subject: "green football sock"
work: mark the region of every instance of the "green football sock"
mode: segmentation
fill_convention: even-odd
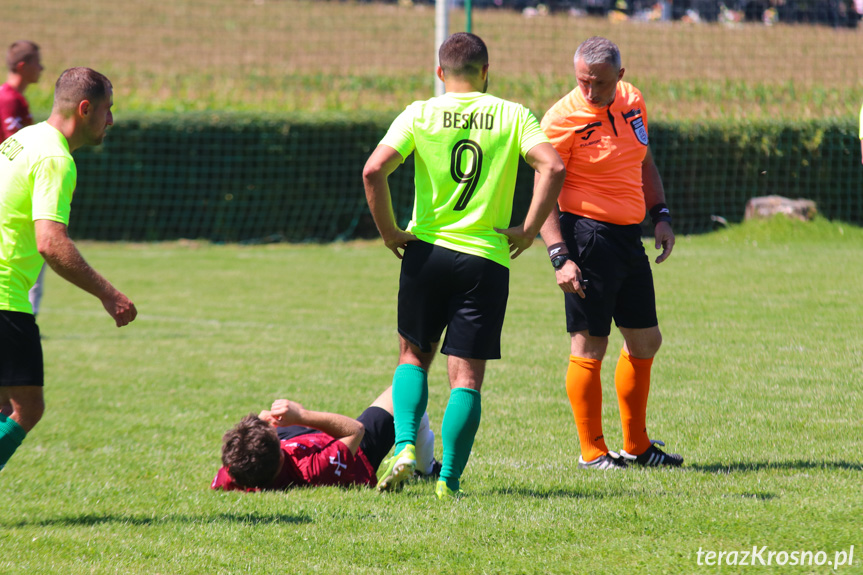
[[[397,367],[393,378],[392,391],[395,426],[395,453],[399,453],[407,444],[415,445],[420,422],[428,404],[428,383],[427,372],[423,368],[409,364],[402,364]]]
[[[479,391],[466,388],[454,388],[451,393],[442,422],[441,436],[443,448],[442,466],[440,478],[446,482],[448,488],[454,491],[458,490],[460,486],[460,478],[469,458],[476,433],[478,429],[481,417],[481,395]]]
[[[2,469],[20,445],[26,436],[26,432],[21,428],[17,422],[10,417],[0,414],[0,471]]]

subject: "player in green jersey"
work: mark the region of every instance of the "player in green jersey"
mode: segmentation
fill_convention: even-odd
[[[0,470],[4,466],[28,433],[40,420],[44,411],[42,350],[39,332],[28,297],[28,291],[36,280],[44,259],[58,275],[98,298],[118,327],[126,325],[135,319],[137,312],[133,303],[85,261],[67,234],[72,196],[77,182],[77,172],[71,153],[80,147],[100,144],[113,120],[111,109],[113,102],[111,82],[104,76],[88,68],[73,68],[63,72],[56,84],[52,112],[47,121],[22,129],[0,145],[0,303]]]
[[[500,359],[500,337],[508,296],[509,262],[531,245],[555,203],[565,176],[564,166],[529,109],[487,94],[489,62],[486,45],[474,34],[460,33],[451,36],[440,46],[437,74],[447,87],[445,95],[411,104],[395,121],[366,164],[363,175],[368,205],[385,244],[402,262],[398,303],[399,363],[392,382],[396,436],[395,454],[379,469],[378,490],[392,490],[413,473],[416,464],[415,447],[417,429],[428,402],[427,374],[445,327],[447,331],[440,351],[448,356],[448,371],[452,390],[442,423],[443,464],[435,495],[442,499],[460,494],[460,477],[469,457],[481,415],[480,393],[487,359]],[[387,177],[413,152],[415,161],[415,202],[412,220],[405,231],[395,221]],[[529,212],[521,225],[510,227],[519,156],[538,172]]]

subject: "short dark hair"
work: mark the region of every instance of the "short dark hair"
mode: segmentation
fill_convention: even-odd
[[[101,102],[112,93],[113,87],[109,79],[102,74],[86,67],[76,67],[65,70],[60,76],[55,84],[54,101],[54,109],[61,111],[70,111],[76,108],[81,101]]]
[[[447,38],[439,48],[439,63],[442,69],[449,74],[457,76],[469,76],[478,75],[489,62],[488,50],[482,39],[472,33],[456,33]]]
[[[580,58],[588,65],[609,63],[619,71],[622,65],[620,51],[616,44],[603,37],[595,36],[586,40],[580,44],[575,53],[574,60],[576,63]]]
[[[271,483],[279,468],[280,458],[280,441],[274,427],[251,412],[223,436],[222,461],[232,479],[244,488],[262,488]]]
[[[38,55],[40,50],[38,45],[31,41],[27,40],[18,40],[9,46],[6,56],[6,63],[9,71],[15,71],[19,63],[24,62],[30,62]]]

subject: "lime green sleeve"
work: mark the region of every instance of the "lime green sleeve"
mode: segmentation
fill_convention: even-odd
[[[541,143],[548,143],[549,139],[542,130],[539,122],[533,114],[525,108],[524,112],[522,136],[520,142],[521,154],[523,158],[529,151],[533,147]]]
[[[77,176],[75,164],[69,157],[48,157],[37,163],[33,168],[32,173],[34,186],[33,191],[32,220],[49,220],[58,222],[68,225],[72,198],[76,184]]]
[[[413,104],[405,109],[392,123],[387,133],[380,143],[388,146],[396,150],[402,156],[403,162],[414,150],[416,145],[413,130],[413,121],[416,111],[417,104]]]
[[[863,139],[863,106],[861,106],[860,121],[860,131],[859,136],[862,141]]]

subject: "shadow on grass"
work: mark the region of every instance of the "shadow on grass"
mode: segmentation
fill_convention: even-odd
[[[578,499],[620,499],[644,497],[644,492],[607,491],[601,492],[582,492],[564,489],[552,489],[548,490],[520,487],[494,489],[493,494],[500,495],[527,497],[541,499],[563,498]],[[775,500],[780,496],[772,492],[743,492],[723,495],[721,497],[748,499],[763,501]],[[665,495],[676,497],[674,493],[662,493],[651,492],[650,497]]]
[[[624,497],[628,494],[621,492],[603,492],[581,491],[573,489],[545,489],[533,487],[519,487],[505,487],[492,489],[490,492],[496,495],[527,497],[542,499],[552,499],[556,498],[569,499],[602,499],[614,497]]]
[[[161,525],[175,523],[196,524],[194,523],[207,524],[222,522],[253,525],[302,524],[312,523],[312,519],[306,515],[266,514],[252,513],[248,514],[232,513],[224,513],[207,516],[170,515],[158,517],[152,517],[106,514],[102,515],[94,514],[87,514],[76,516],[67,516],[27,521],[16,521],[5,524],[5,528],[36,526],[66,527],[89,526],[105,524],[115,524],[139,526]]]
[[[683,469],[707,473],[754,472],[768,470],[787,470],[794,471],[817,470],[842,470],[863,471],[863,462],[794,460],[790,461],[741,462],[735,463],[711,463],[686,465]]]
[[[728,499],[748,499],[762,501],[768,501],[779,498],[780,496],[772,492],[744,492],[740,493],[725,494],[721,496]]]

